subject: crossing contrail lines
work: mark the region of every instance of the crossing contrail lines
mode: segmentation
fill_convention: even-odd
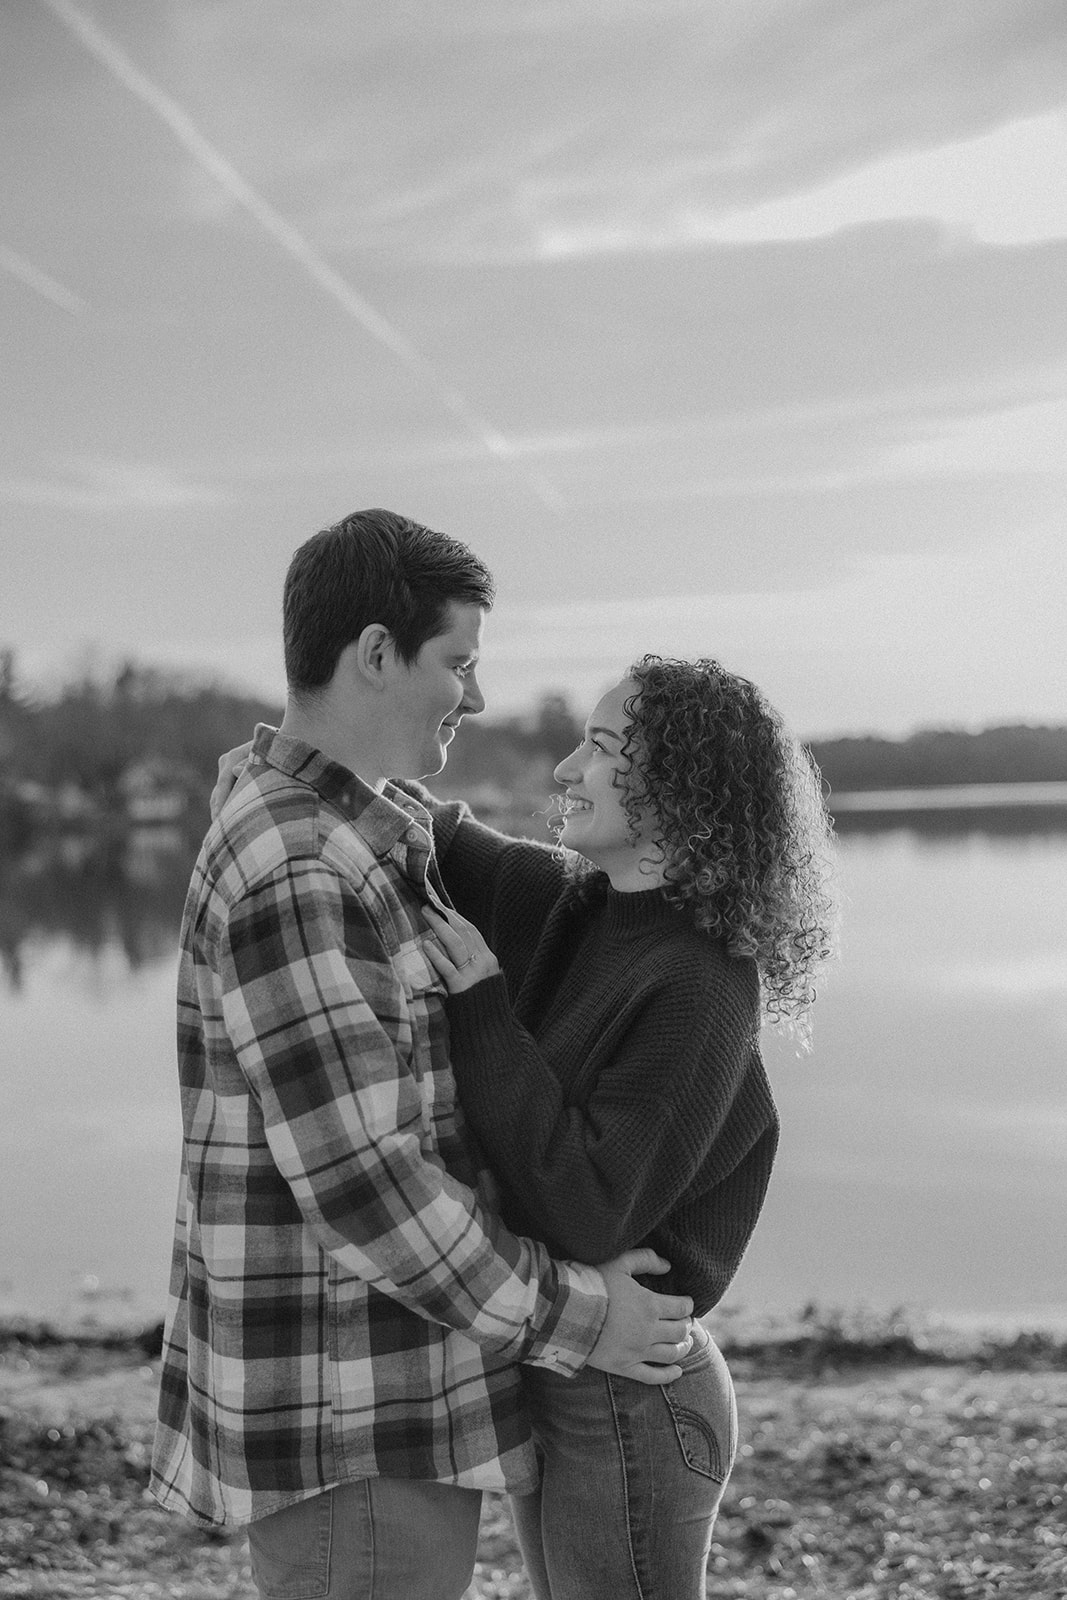
[[[202,134],[182,107],[138,69],[133,60],[70,0],[40,0],[76,37],[119,83],[139,99],[165,124],[194,160],[263,230],[357,324],[436,395],[446,413],[492,457],[507,464],[545,508],[558,515],[563,507],[553,487],[525,470],[514,471],[518,453],[507,437],[472,408],[462,393],[443,378],[412,342],[341,276],[304,236],[265,200]]]

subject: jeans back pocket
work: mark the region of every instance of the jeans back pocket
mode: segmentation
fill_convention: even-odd
[[[704,1328],[698,1322],[694,1328],[695,1340],[702,1334],[704,1338],[678,1363],[683,1369],[682,1376],[662,1389],[663,1398],[669,1410],[683,1458],[692,1470],[721,1483],[725,1483],[733,1463],[737,1440],[737,1416],[733,1385],[725,1360]]]

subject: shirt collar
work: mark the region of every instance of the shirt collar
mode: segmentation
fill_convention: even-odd
[[[266,764],[311,787],[325,801],[343,814],[378,857],[385,857],[400,840],[428,851],[433,847],[430,813],[416,800],[387,781],[382,792],[378,792],[356,774],[311,745],[283,734],[266,724],[258,724],[248,762],[249,770]],[[414,834],[413,823],[422,831]]]

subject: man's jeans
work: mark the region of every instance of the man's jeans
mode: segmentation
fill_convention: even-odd
[[[324,1492],[252,1523],[248,1530],[253,1576],[262,1600],[460,1600],[471,1580],[476,1559],[481,1492],[433,1482],[377,1478],[362,1480]]]
[[[724,1358],[701,1325],[696,1325],[697,1344],[680,1363],[684,1375],[663,1389],[586,1368],[570,1379],[527,1366],[522,1374],[542,1466],[541,1490],[512,1500],[523,1557],[537,1600],[705,1600],[704,1575],[714,1520],[736,1450],[737,1422],[732,1382]]]

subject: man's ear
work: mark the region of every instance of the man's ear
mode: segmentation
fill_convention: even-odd
[[[384,688],[398,660],[395,643],[391,632],[384,624],[372,623],[366,626],[358,637],[341,652],[340,661],[346,659],[349,670],[354,671],[374,688]]]

